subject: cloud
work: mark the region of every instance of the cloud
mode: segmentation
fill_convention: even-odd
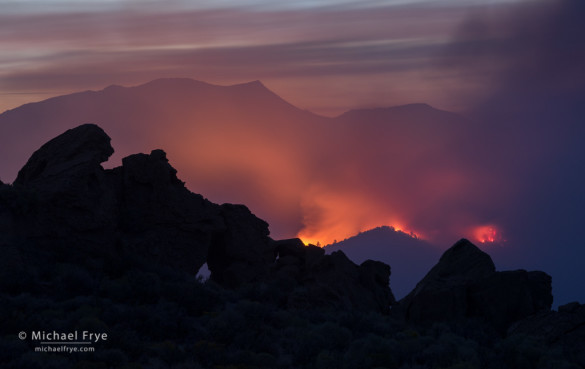
[[[7,12],[0,16],[0,46],[5,52],[0,58],[0,82],[3,92],[57,91],[68,92],[90,88],[99,89],[111,84],[136,84],[160,77],[181,76],[225,84],[261,79],[269,85],[274,84],[287,98],[304,107],[335,104],[337,114],[354,105],[359,96],[368,96],[371,105],[425,100],[432,88],[420,73],[460,13],[459,8],[424,6],[339,7],[284,9],[267,10],[262,8],[228,7],[217,9],[193,9],[176,2],[164,9],[158,4],[142,7],[134,6],[108,6],[100,10],[52,11]],[[302,79],[308,90],[322,91],[331,96],[333,89],[321,86],[342,78],[349,80],[338,100],[320,104],[318,100],[324,93],[307,94],[287,87]]]
[[[4,93],[84,90],[114,83],[130,85],[160,77],[186,76],[221,84],[260,79],[295,105],[320,109],[334,115],[349,107],[389,106],[412,102],[464,107],[467,119],[453,125],[448,120],[420,119],[417,124],[401,125],[401,119],[379,119],[366,115],[350,124],[339,117],[335,129],[320,128],[291,135],[287,145],[275,148],[265,142],[278,142],[264,132],[261,141],[254,141],[251,164],[243,161],[245,148],[237,146],[238,137],[223,142],[220,135],[207,144],[230,148],[238,160],[207,154],[208,168],[197,162],[205,152],[182,152],[175,146],[169,156],[179,166],[196,163],[199,172],[184,178],[224,200],[248,203],[285,235],[299,234],[326,242],[389,223],[447,246],[460,236],[491,238],[492,229],[515,248],[510,251],[544,269],[560,252],[575,260],[583,260],[582,236],[585,178],[583,173],[585,98],[584,2],[580,0],[553,0],[549,1],[491,2],[489,6],[467,6],[457,2],[379,7],[334,6],[308,10],[304,8],[223,7],[219,9],[140,7],[136,5],[87,10],[40,12],[7,12],[0,16],[0,84]],[[451,30],[465,14],[466,18],[452,38]]]
[[[469,18],[451,44],[439,58],[439,62],[450,69],[452,73],[486,84],[489,88],[473,96],[473,106],[468,112],[480,125],[476,133],[478,140],[471,159],[494,178],[506,184],[507,192],[497,191],[491,197],[497,210],[489,222],[495,222],[505,228],[507,243],[514,246],[507,259],[549,271],[556,281],[555,296],[562,302],[570,295],[574,296],[575,279],[582,269],[573,260],[583,260],[585,253],[583,245],[582,226],[585,222],[584,208],[585,204],[585,173],[582,169],[585,156],[585,68],[585,24],[581,21],[585,11],[585,3],[577,0],[532,1],[519,5],[508,13],[493,13],[488,10]]]

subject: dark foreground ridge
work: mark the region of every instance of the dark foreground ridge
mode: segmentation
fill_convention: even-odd
[[[490,257],[465,239],[452,246],[410,294],[397,303],[389,287],[390,266],[370,259],[357,266],[341,250],[326,256],[321,248],[294,239],[274,241],[269,237],[268,224],[251,213],[244,205],[214,204],[185,188],[162,150],[127,156],[120,167],[105,171],[101,165],[113,152],[108,135],[96,125],[87,124],[68,131],[40,147],[27,162],[12,185],[0,183],[0,327],[0,366],[24,368],[80,367],[173,368],[489,368],[544,367],[576,368],[585,366],[585,307],[575,302],[552,312],[551,277],[542,272],[513,271],[497,272]],[[64,333],[85,330],[109,334],[110,340],[95,347],[96,352],[66,354],[33,352],[37,343],[17,337],[19,332],[47,331]],[[193,277],[206,262],[212,276],[206,283]]]

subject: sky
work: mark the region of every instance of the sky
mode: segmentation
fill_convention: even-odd
[[[441,133],[429,132],[421,142],[422,152],[400,143],[385,149],[382,136],[376,141],[365,129],[354,136],[372,139],[345,151],[323,145],[339,155],[322,161],[320,168],[306,169],[307,162],[292,160],[290,151],[271,157],[255,178],[267,178],[277,173],[290,184],[281,188],[297,224],[289,236],[299,235],[310,241],[340,239],[371,227],[389,225],[424,236],[446,248],[450,242],[444,237],[433,238],[432,229],[440,228],[452,238],[461,235],[488,242],[506,250],[497,267],[541,269],[551,273],[562,300],[576,296],[584,302],[585,295],[571,294],[585,278],[585,190],[585,67],[585,3],[581,0],[516,0],[482,1],[463,0],[273,1],[220,1],[152,0],[68,1],[0,0],[0,112],[53,96],[92,89],[98,90],[112,84],[132,86],[163,77],[186,77],[226,86],[260,79],[265,86],[295,106],[331,118],[351,109],[394,106],[411,103],[427,103],[437,108],[458,113],[469,122],[464,141],[440,141]],[[272,197],[264,203],[251,199],[261,215],[273,201]],[[340,221],[341,214],[351,214],[349,223]],[[266,157],[266,152],[258,150],[252,154]],[[234,167],[218,160],[216,166]],[[266,219],[276,225],[282,220]],[[357,168],[351,176],[347,168]]]
[[[248,1],[158,1],[138,0],[100,1],[64,0],[60,1],[0,0],[0,112],[28,102],[86,89],[100,89],[112,84],[132,85],[163,77],[188,77],[216,84],[230,84],[258,80],[298,107],[331,116],[356,107],[385,106],[416,102],[424,102],[450,110],[466,109],[466,102],[445,95],[444,90],[469,91],[477,80],[462,81],[434,61],[466,16],[482,13],[506,13],[515,1],[422,1],[390,0],[348,1],[329,0],[284,2],[268,0]]]

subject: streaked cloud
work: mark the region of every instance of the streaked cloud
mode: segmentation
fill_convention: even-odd
[[[0,46],[4,51],[0,56],[0,85],[4,94],[58,89],[62,93],[91,88],[98,89],[111,84],[138,84],[158,77],[183,76],[224,84],[260,79],[299,106],[331,114],[336,114],[362,103],[363,96],[387,95],[364,105],[389,105],[424,100],[433,103],[432,93],[422,93],[436,89],[425,72],[434,53],[446,40],[466,9],[456,2],[437,6],[427,2],[358,2],[316,1],[285,8],[274,6],[275,2],[229,3],[212,7],[196,2],[152,2],[112,1],[103,4],[89,1],[73,5],[69,2],[57,3],[50,11],[31,2],[3,4],[8,10],[0,15]],[[357,89],[345,87],[342,99],[319,102],[324,93],[311,95],[311,91],[323,91],[321,86],[329,82],[329,77],[349,78]],[[303,79],[306,87],[302,94],[298,92],[298,79]],[[381,81],[393,93],[380,92]],[[398,98],[397,84],[402,86],[402,98]],[[405,74],[411,82],[405,86]],[[0,106],[1,111],[10,106]],[[367,88],[368,83],[377,87]]]

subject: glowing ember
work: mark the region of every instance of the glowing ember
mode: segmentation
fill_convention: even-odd
[[[311,234],[305,230],[301,231],[297,236],[306,245],[313,244],[322,247],[326,246],[326,245],[338,242],[354,236],[360,233],[376,228],[381,227],[378,225],[370,225],[372,226],[367,226],[350,233],[346,232],[329,232],[325,231],[317,232]],[[402,233],[410,237],[417,239],[421,238],[420,235],[408,230],[401,226],[397,225],[387,226],[397,232]]]
[[[303,237],[299,237],[301,240],[306,246],[311,245],[315,245],[321,247],[326,246],[322,244],[321,243],[318,239],[316,239]]]
[[[500,232],[495,225],[490,224],[486,225],[479,226],[474,229],[473,234],[475,240],[483,244],[487,244],[499,242],[503,241],[502,237]]]

